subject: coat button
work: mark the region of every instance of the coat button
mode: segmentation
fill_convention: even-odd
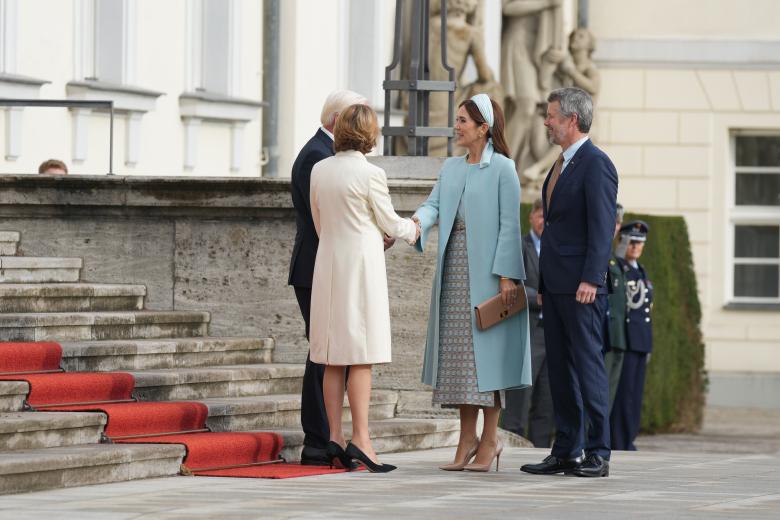
[[[630,322],[630,318],[627,318],[626,321],[628,324]]]
[[[649,298],[645,298],[645,303],[649,303],[650,299],[649,301]]]
[[[648,313],[650,312],[650,309],[649,308],[645,308],[645,312]]]
[[[649,323],[651,321],[649,317],[647,317],[644,319],[646,320],[644,321]]]

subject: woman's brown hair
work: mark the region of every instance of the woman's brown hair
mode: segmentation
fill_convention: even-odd
[[[377,116],[373,109],[363,104],[356,104],[348,107],[339,114],[334,127],[334,148],[336,152],[351,150],[359,151],[364,154],[368,153],[374,148],[379,131]]]
[[[504,133],[505,121],[503,112],[500,106],[491,97],[491,102],[494,115],[494,122],[493,127],[488,130],[488,137],[492,138],[494,150],[510,159],[511,158],[508,147],[506,143]],[[477,105],[470,98],[460,103],[459,107],[464,107],[472,120],[476,122],[478,126],[486,123],[485,119],[482,115]]]

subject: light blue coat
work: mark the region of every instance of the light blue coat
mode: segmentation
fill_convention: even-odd
[[[493,151],[492,145],[488,142],[478,165],[468,165],[465,156],[452,158],[445,161],[436,184],[427,200],[416,212],[422,226],[422,234],[415,247],[422,253],[431,228],[438,222],[439,228],[437,266],[432,288],[427,338],[422,376],[422,383],[435,386],[438,368],[439,312],[444,255],[462,195],[464,201],[470,286],[471,308],[498,293],[500,276],[518,280],[525,280],[519,219],[520,201],[520,185],[513,161]],[[472,310],[472,330],[479,391],[489,391],[530,386],[532,379],[530,353],[528,309],[484,331],[478,330]]]

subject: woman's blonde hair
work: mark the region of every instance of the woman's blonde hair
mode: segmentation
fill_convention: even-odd
[[[364,154],[369,153],[375,146],[379,131],[377,116],[373,109],[363,104],[356,104],[348,107],[341,112],[337,118],[334,130],[334,148],[336,152],[351,150],[359,151]]]

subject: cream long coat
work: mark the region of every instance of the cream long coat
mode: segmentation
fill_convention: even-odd
[[[391,337],[389,305],[382,233],[411,242],[416,236],[416,226],[411,220],[399,217],[393,209],[384,171],[368,162],[363,154],[357,151],[344,151],[318,162],[312,170],[310,192],[312,216],[319,240],[313,279],[311,305],[310,354],[313,363],[343,365],[386,363],[391,361]]]

